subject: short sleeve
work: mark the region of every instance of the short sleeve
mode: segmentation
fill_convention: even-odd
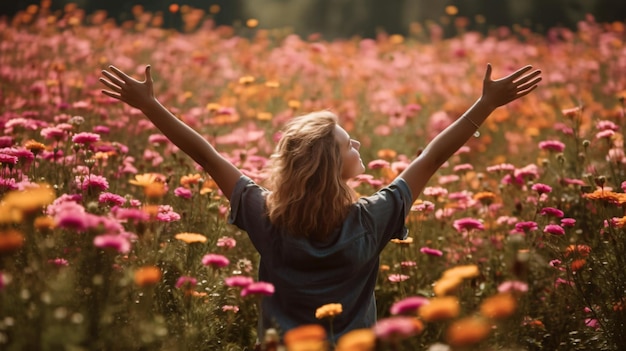
[[[265,248],[268,244],[271,227],[266,211],[265,196],[266,190],[262,187],[256,184],[253,180],[243,174],[236,184],[230,199],[230,210],[228,222],[247,232],[252,242],[260,253],[265,252]]]
[[[404,239],[408,236],[408,231],[405,225],[406,218],[412,206],[412,195],[410,189],[405,181],[401,178],[396,178],[392,183],[370,196],[359,199],[357,204],[360,208],[362,218],[376,237],[380,239],[379,244],[381,248],[390,240],[395,238],[400,239]]]

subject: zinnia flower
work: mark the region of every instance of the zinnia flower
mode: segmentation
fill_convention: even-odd
[[[545,226],[543,231],[546,233],[552,234],[553,235],[560,236],[565,234],[565,230],[561,226],[554,224],[549,224]]]
[[[453,227],[459,232],[466,232],[472,230],[484,230],[484,226],[481,221],[471,218],[463,218],[461,219],[455,220],[453,223]]]
[[[275,293],[275,288],[273,284],[267,282],[257,281],[259,282],[254,282],[250,284],[243,288],[241,292],[241,296],[244,297],[250,295],[262,295],[269,296]]]
[[[543,215],[551,216],[559,218],[563,217],[564,215],[563,211],[560,210],[556,208],[550,207],[545,207],[540,210],[540,214]]]
[[[76,133],[72,138],[72,141],[77,144],[88,144],[96,142],[100,140],[100,135],[98,134],[86,132]]]
[[[401,300],[393,304],[390,309],[390,313],[393,315],[402,315],[415,314],[420,307],[424,305],[429,303],[429,299],[421,296],[411,296],[413,297],[408,297]]]
[[[424,327],[421,321],[414,317],[402,316],[394,316],[379,320],[374,326],[373,329],[374,333],[378,339],[386,341],[402,340],[420,333],[423,331]]]
[[[216,268],[222,268],[228,266],[230,262],[225,256],[217,254],[206,254],[202,259],[202,264],[206,266],[210,266]]]
[[[555,140],[546,140],[548,141],[543,141],[538,144],[539,149],[555,152],[563,152],[565,147],[565,144],[559,141]]]
[[[543,194],[550,193],[552,190],[552,188],[548,185],[540,183],[536,183],[532,185],[531,189],[539,193],[539,194]]]
[[[128,253],[131,248],[130,240],[129,242],[128,238],[122,235],[112,234],[105,234],[94,237],[93,243],[97,247],[106,249],[108,248],[113,249],[120,253]]]
[[[75,182],[79,188],[85,191],[92,189],[103,191],[107,190],[109,187],[109,183],[105,177],[93,174],[90,174],[86,176],[76,176]]]
[[[439,250],[430,248],[428,247],[422,247],[420,250],[421,253],[432,256],[441,257],[443,254],[443,252]]]
[[[233,276],[223,279],[225,280],[225,284],[230,287],[246,287],[254,282],[253,278],[245,276]]]

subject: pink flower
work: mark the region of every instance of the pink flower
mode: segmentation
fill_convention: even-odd
[[[75,182],[79,188],[85,191],[92,189],[103,191],[109,189],[109,184],[106,178],[98,175],[92,174],[87,175],[89,176],[76,176]]]
[[[180,277],[179,277],[175,285],[176,288],[181,288],[190,289],[196,286],[197,284],[197,279],[193,277],[187,276],[182,276]]]
[[[559,218],[563,217],[564,213],[560,210],[556,208],[550,207],[545,207],[540,210],[540,214],[546,216],[551,216]]]
[[[115,207],[111,211],[115,218],[121,221],[125,221],[129,220],[135,222],[148,221],[150,218],[149,214],[142,210],[137,208],[123,208]]]
[[[597,329],[601,326],[600,325],[597,319],[591,318],[586,318],[585,321],[585,325],[591,328]]]
[[[395,316],[382,319],[375,324],[373,328],[374,333],[378,339],[388,341],[408,338],[419,333],[422,329],[417,321],[415,317],[401,316]]]
[[[86,132],[80,132],[82,133],[78,133],[72,137],[72,142],[76,143],[77,144],[90,144],[96,142],[100,140],[100,135],[98,134]]]
[[[423,193],[423,194],[427,196],[431,196],[435,197],[444,196],[448,194],[448,190],[442,187],[428,187],[424,188]]]
[[[44,138],[49,140],[50,139],[58,141],[62,139],[63,139],[67,132],[60,128],[56,127],[47,127],[42,129],[40,133]]]
[[[561,226],[564,227],[572,227],[575,225],[576,221],[575,219],[571,218],[562,218],[561,221]]]
[[[453,171],[456,172],[465,172],[470,171],[474,169],[472,165],[465,163],[467,164],[462,164],[455,166],[454,165]]]
[[[498,288],[498,292],[502,293],[505,292],[527,292],[528,290],[528,284],[524,282],[510,280],[512,281],[506,281],[499,285]]]
[[[206,254],[202,259],[202,264],[206,266],[211,266],[215,268],[222,268],[228,266],[230,262],[225,256],[217,254]]]
[[[157,220],[163,222],[171,222],[180,220],[181,216],[177,213],[173,211],[173,208],[169,205],[160,205],[156,217]]]
[[[275,288],[273,284],[267,282],[257,281],[259,282],[254,282],[245,287],[241,292],[241,296],[244,297],[250,295],[262,295],[269,296],[275,293]]]
[[[174,191],[174,195],[185,199],[190,199],[192,196],[192,191],[189,189],[182,187],[177,187]]]
[[[536,230],[538,227],[537,223],[533,221],[526,221],[522,222],[519,222],[515,224],[515,230],[518,232],[522,232],[526,233],[533,230]]]
[[[225,284],[230,287],[246,287],[254,282],[253,278],[245,276],[233,276],[223,279],[225,280]]]
[[[405,268],[416,267],[417,265],[418,264],[414,261],[402,261],[400,264],[401,267]]]
[[[6,154],[4,153],[0,153],[0,164],[4,165],[8,165],[12,166],[16,164],[17,164],[18,158],[18,157],[11,155]]]
[[[435,208],[435,204],[429,201],[424,201],[416,205],[413,205],[411,209],[413,211],[428,212],[432,212]]]
[[[486,168],[487,172],[493,173],[496,172],[511,172],[515,170],[515,166],[511,164],[508,164],[504,163],[498,165],[490,166]]]
[[[376,159],[378,160],[374,160],[368,163],[368,168],[371,169],[376,169],[389,168],[390,164],[388,161],[380,159]]]
[[[237,313],[239,311],[239,307],[238,306],[230,305],[223,305],[222,307],[222,311],[226,312],[228,311],[232,311],[233,313]]]
[[[539,142],[538,147],[543,150],[555,152],[563,152],[564,148],[565,148],[565,144],[559,141],[555,140],[549,140],[545,141]]]
[[[596,132],[595,138],[598,139],[604,139],[602,138],[610,139],[614,134],[615,136],[615,131],[611,130],[603,130],[597,133]]]
[[[148,137],[148,139],[149,143],[154,144],[167,144],[169,143],[169,139],[164,135],[162,134],[153,134]]]
[[[218,247],[222,247],[227,249],[231,249],[235,247],[236,245],[236,240],[233,238],[226,236],[224,236],[219,238],[216,244]]]
[[[411,296],[413,297],[408,297],[401,300],[393,304],[390,309],[390,313],[393,315],[415,314],[418,309],[422,306],[429,303],[429,299],[424,297],[418,296]]]
[[[56,259],[52,259],[48,260],[48,262],[58,267],[64,267],[69,265],[69,263],[66,259],[60,258],[54,258]]]
[[[129,239],[121,235],[113,234],[105,234],[94,237],[93,243],[97,247],[105,249],[113,249],[120,253],[127,253],[131,250],[131,245]]]
[[[421,253],[432,256],[440,257],[443,255],[442,251],[435,249],[434,249],[427,247],[422,247],[420,250]]]
[[[405,281],[410,278],[408,275],[400,274],[391,274],[387,277],[390,282],[397,283]]]
[[[99,203],[110,204],[121,206],[125,204],[127,199],[119,195],[107,192],[104,192],[99,195],[98,201]]]
[[[543,231],[550,234],[560,236],[565,234],[564,228],[560,226],[555,224],[549,224],[545,226]]]
[[[531,189],[539,193],[540,194],[546,194],[551,192],[552,190],[552,188],[548,185],[540,183],[536,183],[535,185],[534,183]]]
[[[453,227],[459,232],[466,232],[472,230],[484,230],[484,225],[478,220],[471,218],[467,217],[469,218],[464,218],[456,220],[453,223]]]

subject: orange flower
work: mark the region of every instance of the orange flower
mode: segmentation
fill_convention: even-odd
[[[407,238],[403,240],[401,239],[391,239],[391,242],[396,244],[405,245],[409,245],[414,242],[412,237],[407,237]]]
[[[385,160],[390,161],[396,158],[397,154],[397,153],[395,150],[391,149],[382,149],[377,152],[377,157]]]
[[[296,110],[300,108],[301,106],[301,102],[293,99],[288,101],[288,107],[294,110]]]
[[[478,201],[482,203],[484,205],[489,205],[493,203],[496,197],[494,193],[486,191],[482,191],[484,192],[479,192],[475,194],[474,194],[473,198]]]
[[[366,328],[361,329],[356,329],[349,332],[343,335],[338,341],[336,346],[335,351],[370,351],[374,350],[376,339],[375,335],[372,329]]]
[[[207,239],[204,235],[195,233],[191,233],[183,232],[184,233],[179,233],[175,235],[175,238],[189,244],[196,243],[203,243],[207,241]]]
[[[454,322],[447,330],[447,340],[450,345],[454,347],[466,346],[473,345],[485,339],[490,334],[492,327],[485,319],[478,317],[467,317]]]
[[[135,284],[139,286],[145,286],[152,285],[157,283],[161,280],[162,274],[160,268],[153,266],[146,266],[138,268],[135,272],[134,277]]]
[[[6,194],[3,200],[4,204],[10,208],[16,209],[24,213],[31,213],[40,209],[53,202],[56,197],[53,189],[48,184],[40,184],[38,187],[26,189],[22,191],[12,191]]]
[[[158,182],[154,182],[156,183],[151,183],[144,186],[144,193],[147,198],[153,199],[157,199],[162,197],[167,193],[167,189],[166,184]]]
[[[586,260],[584,259],[577,259],[573,261],[572,262],[570,266],[572,271],[574,271],[574,272],[579,270],[582,269],[586,262]]]
[[[38,142],[34,140],[30,140],[25,143],[24,147],[32,152],[36,155],[40,152],[44,150],[45,150],[46,146],[42,143]]]
[[[239,79],[239,84],[246,85],[248,85],[254,83],[255,79],[253,76],[244,76]]]
[[[438,297],[431,299],[429,303],[421,306],[418,312],[419,316],[425,321],[430,322],[454,318],[460,313],[460,307],[458,299],[452,295],[448,297]]]
[[[565,256],[567,257],[571,255],[576,255],[582,257],[587,257],[591,251],[591,247],[587,245],[583,244],[575,245],[572,244],[567,247],[565,251]]]
[[[192,185],[198,184],[202,179],[202,176],[198,173],[194,174],[189,174],[185,176],[181,176],[180,183],[183,187],[188,188]]]
[[[40,216],[34,219],[34,227],[40,231],[43,232],[47,232],[53,229],[56,225],[56,224],[53,218],[49,216]]]
[[[483,315],[489,318],[496,319],[501,319],[506,318],[512,315],[515,311],[517,307],[517,303],[515,297],[510,293],[499,293],[484,300],[481,305],[480,310]]]
[[[479,276],[480,272],[476,265],[463,265],[461,266],[457,266],[449,269],[444,272],[441,279],[445,278],[456,277],[463,279],[475,278],[475,277]]]
[[[588,193],[581,195],[585,198],[592,200],[601,200],[606,201],[612,203],[619,203],[620,198],[619,194],[612,191],[605,190],[601,189],[598,189],[591,193]]]
[[[135,185],[144,187],[157,182],[162,182],[165,180],[163,176],[159,174],[155,173],[146,173],[144,174],[139,174],[135,175],[135,179],[133,179],[129,180],[129,183]]]
[[[342,313],[342,305],[338,303],[330,303],[332,304],[327,304],[317,308],[315,315],[317,319],[332,318]]]
[[[325,330],[321,325],[313,324],[307,324],[289,330],[285,332],[283,340],[288,350],[324,350],[325,348],[327,335]],[[311,348],[304,348],[309,347]]]
[[[23,245],[24,241],[24,237],[21,232],[16,230],[10,229],[0,233],[0,253],[8,252],[12,252],[20,249]]]
[[[456,290],[459,285],[463,282],[462,278],[455,276],[449,276],[451,277],[446,277],[439,280],[434,284],[433,290],[437,296],[442,296],[447,295],[452,292]]]

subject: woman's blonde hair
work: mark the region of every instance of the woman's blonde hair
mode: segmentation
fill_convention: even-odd
[[[340,148],[335,138],[337,119],[336,115],[328,111],[319,111],[295,118],[287,124],[271,158],[271,173],[268,186],[271,191],[267,198],[269,217],[273,224],[284,228],[293,235],[322,239],[328,236],[345,218],[354,199],[354,193],[341,177],[343,162]]]

